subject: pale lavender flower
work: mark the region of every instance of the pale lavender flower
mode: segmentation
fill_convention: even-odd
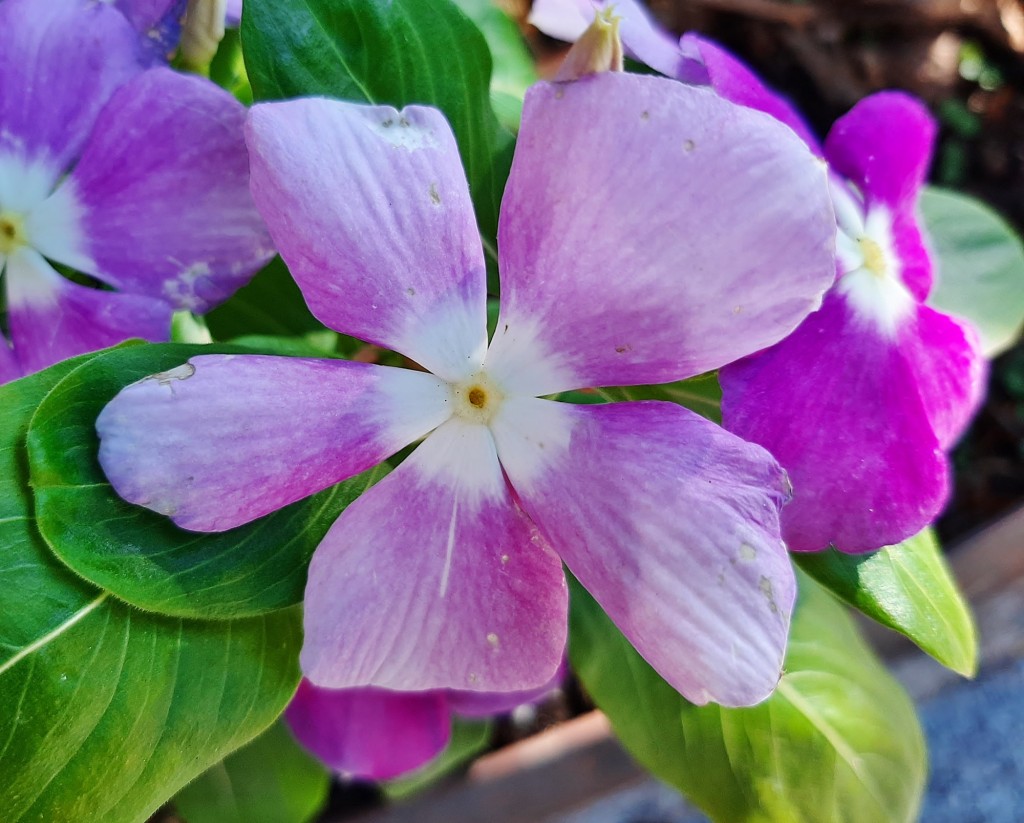
[[[527,95],[515,159],[502,204],[498,244],[503,300],[495,334],[487,340],[485,264],[465,177],[450,129],[440,112],[413,106],[402,111],[316,99],[257,105],[248,123],[254,196],[311,309],[329,327],[406,355],[426,372],[343,361],[211,355],[123,390],[99,416],[100,460],[119,494],[200,532],[230,529],[364,470],[418,439],[425,438],[395,471],[349,506],[323,540],[311,563],[305,603],[304,672],[318,686],[511,691],[536,687],[551,677],[561,659],[566,633],[565,563],[654,667],[692,701],[740,705],[763,699],[778,681],[795,586],[777,523],[786,492],[784,476],[769,455],[674,403],[571,405],[542,397],[580,387],[671,382],[710,370],[783,339],[816,305],[834,275],[833,222],[823,167],[786,127],[704,90],[653,77],[601,73],[570,84],[538,84]]]
[[[246,109],[205,79],[179,75],[165,68],[145,69],[141,38],[125,17],[114,7],[85,0],[4,0],[0,5],[0,267],[6,289],[7,319],[11,346],[0,337],[0,381],[9,380],[74,355],[112,345],[130,337],[167,340],[172,312],[178,308],[204,311],[226,298],[273,254],[269,238],[248,192],[248,165],[242,130]],[[87,287],[63,277],[48,260],[89,275],[112,290]]]

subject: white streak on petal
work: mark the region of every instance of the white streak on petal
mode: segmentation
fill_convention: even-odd
[[[459,489],[461,495],[459,499],[468,511],[463,514],[473,515],[486,502],[500,500],[505,493],[502,475],[494,470],[493,457],[495,446],[491,433],[486,426],[466,422],[459,418],[452,418],[429,435],[417,449],[418,470],[427,482]],[[447,588],[446,571],[441,582],[442,589]],[[457,507],[452,514],[453,522],[458,511]],[[445,565],[451,564],[450,554]]]

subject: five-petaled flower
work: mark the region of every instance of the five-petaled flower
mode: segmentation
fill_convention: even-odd
[[[254,198],[311,309],[327,326],[408,356],[426,371],[344,361],[237,355],[197,356],[173,374],[124,389],[99,416],[100,462],[121,496],[171,516],[183,528],[202,531],[230,529],[355,474],[423,438],[397,469],[347,508],[312,557],[305,601],[304,672],[317,686],[504,691],[534,688],[552,677],[565,645],[567,598],[563,561],[655,668],[695,703],[752,704],[769,693],[778,680],[796,585],[777,522],[787,491],[784,475],[770,455],[678,405],[658,402],[576,405],[543,397],[581,387],[671,382],[711,370],[781,340],[814,308],[834,276],[834,225],[824,167],[791,132],[771,118],[663,78],[601,73],[573,83],[536,85],[529,93],[501,214],[498,244],[502,289],[497,329],[487,344],[485,262],[466,182],[450,127],[438,111],[412,106],[401,111],[316,99],[257,105],[248,124]]]
[[[116,7],[86,0],[4,0],[0,5],[0,268],[6,285],[7,319],[12,346],[0,337],[0,383],[34,371],[59,360],[135,337],[166,341],[175,308],[204,311],[230,295],[273,253],[269,238],[248,190],[248,165],[242,130],[246,109],[206,79],[182,76],[162,67],[150,68],[140,35]],[[111,289],[92,288],[61,275],[48,259],[85,274]]]

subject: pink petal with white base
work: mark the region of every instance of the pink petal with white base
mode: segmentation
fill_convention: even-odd
[[[786,493],[783,471],[763,449],[745,442],[691,412],[673,404],[653,402],[579,406],[528,398],[506,401],[494,423],[495,436],[502,464],[523,506],[571,569],[642,655],[675,688],[694,703],[754,704],[771,693],[779,679],[795,591],[793,572],[779,533],[779,511]]]
[[[8,258],[6,269],[9,325],[15,355],[27,375],[67,358],[114,345],[130,338],[143,338],[153,341],[163,341],[169,338],[172,309],[167,303],[147,297],[121,294],[78,285],[62,277],[34,250],[23,246]]]
[[[503,279],[501,316],[488,358],[488,371],[511,391],[540,395],[585,386],[668,382],[708,371],[783,338],[814,308],[833,279],[835,222],[822,165],[788,128],[761,113],[733,105],[711,92],[657,77],[605,73],[566,84],[538,84],[528,91],[515,158],[502,205],[498,247]]]
[[[857,185],[869,202],[883,203],[893,210],[912,208],[927,173],[936,131],[935,122],[924,105],[919,100],[901,92],[882,92],[863,99],[833,125],[825,141],[825,156],[836,171]]]
[[[848,552],[869,551],[898,542],[919,532],[939,514],[949,492],[948,464],[932,425],[932,415],[948,430],[962,420],[947,408],[966,392],[960,381],[970,376],[970,369],[961,369],[966,351],[957,352],[952,363],[939,365],[946,351],[930,353],[917,363],[926,347],[941,337],[944,345],[955,342],[941,315],[915,305],[901,323],[896,338],[882,332],[837,291],[794,334],[775,347],[720,370],[725,428],[770,450],[790,475],[794,497],[783,513],[783,535],[792,551],[820,551],[831,545]],[[938,395],[955,388],[956,393],[941,401]],[[926,381],[935,378],[939,381],[929,389]]]
[[[486,344],[485,263],[465,176],[451,129],[440,111],[414,106],[398,111],[389,107],[367,107],[321,98],[255,105],[246,131],[251,155],[253,193],[273,237],[314,314],[333,329],[403,353],[440,376],[455,381],[478,371]]]
[[[400,693],[377,689],[322,689],[304,679],[284,714],[285,719],[295,737],[302,745],[330,768],[340,773],[366,779],[381,780],[391,779],[423,765],[441,752],[448,743],[451,730],[451,714],[443,692]]]
[[[311,560],[305,600],[305,640],[301,657],[304,674],[315,684],[335,688],[370,685],[405,691],[446,688],[486,691],[510,691],[539,687],[553,675],[562,657],[566,634],[567,590],[560,562],[513,501],[500,468],[488,428],[455,418],[431,434],[398,469],[350,505],[324,539]]]
[[[139,71],[139,36],[120,13],[104,4],[79,0],[4,0],[0,5],[0,119],[0,161],[9,156],[42,167],[46,187],[52,186],[78,155],[100,111],[115,90]]]
[[[249,191],[248,159],[243,134],[246,111],[232,96],[204,79],[177,74],[167,69],[152,69],[123,87],[104,109],[80,162],[69,177],[32,218],[39,224],[51,223],[51,213],[80,215],[81,239],[70,245],[64,235],[37,243],[43,254],[95,276],[121,290],[162,299],[176,307],[204,312],[227,298],[273,255],[273,247]]]
[[[99,460],[114,487],[124,499],[168,515],[182,528],[205,532],[220,531],[241,525],[366,470],[443,422],[447,416],[448,388],[429,374],[354,362],[246,355],[204,355],[168,372],[155,375],[125,388],[106,406],[96,422],[101,441]]]

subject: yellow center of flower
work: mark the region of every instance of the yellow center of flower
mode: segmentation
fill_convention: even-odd
[[[19,247],[26,244],[27,242],[21,217],[11,212],[0,212],[0,254],[9,254]]]
[[[466,382],[452,386],[452,398],[454,402],[454,414],[470,422],[486,424],[491,420],[500,405],[504,395],[485,374],[478,374]]]
[[[885,253],[879,243],[869,237],[861,236],[858,241],[863,257],[863,267],[873,274],[878,277],[883,277],[888,273],[889,267]]]

